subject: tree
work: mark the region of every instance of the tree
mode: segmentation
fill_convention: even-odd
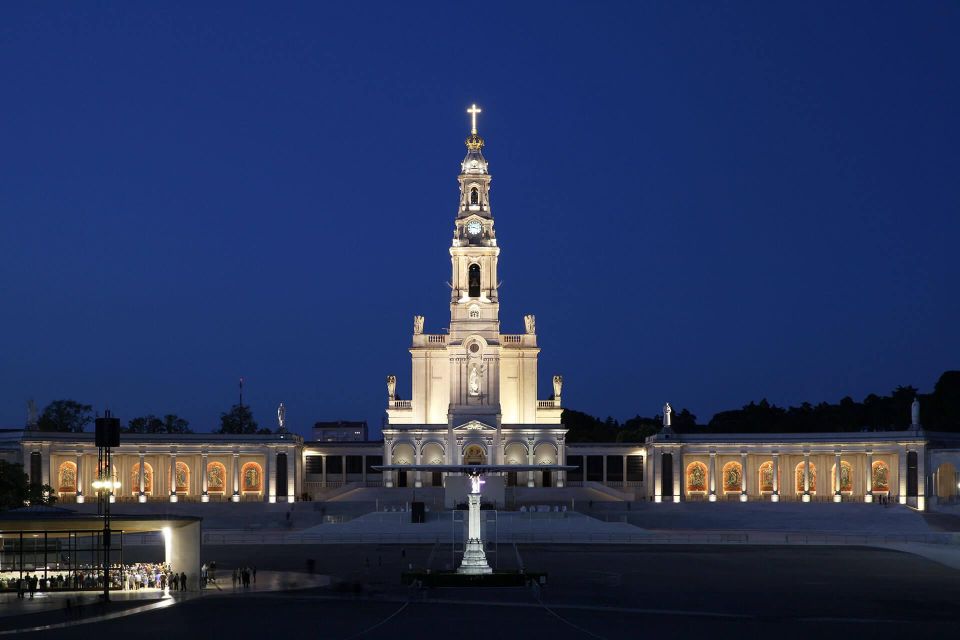
[[[158,433],[173,434],[177,434],[192,433],[187,420],[179,417],[174,414],[167,414],[162,419],[152,414],[131,419],[123,430],[127,433],[135,433],[154,434]]]
[[[234,404],[229,411],[221,414],[221,426],[218,433],[225,434],[254,434],[263,431],[258,431],[258,425],[254,418],[248,405]],[[265,431],[269,434],[269,429]]]
[[[53,504],[57,500],[53,488],[48,485],[30,483],[28,477],[21,464],[0,460],[0,510],[4,510],[37,504]]]
[[[38,430],[49,432],[82,432],[85,426],[93,422],[93,415],[92,406],[84,404],[71,400],[55,400],[45,407],[38,421]]]

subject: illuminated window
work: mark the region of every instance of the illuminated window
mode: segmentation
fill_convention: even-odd
[[[469,297],[479,297],[481,289],[480,274],[480,265],[475,263],[470,265],[468,274],[469,286]]]

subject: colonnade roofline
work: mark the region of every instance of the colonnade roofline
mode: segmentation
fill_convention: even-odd
[[[230,434],[208,433],[175,434],[163,433],[155,434],[121,433],[121,446],[138,444],[189,445],[204,445],[219,446],[229,444],[303,444],[303,437],[294,433],[271,434]],[[94,444],[96,435],[92,432],[50,432],[22,431],[19,440],[24,443],[51,443],[65,442],[73,444]]]
[[[934,433],[918,430],[900,430],[896,431],[819,432],[795,433],[728,433],[706,434],[682,434],[672,433],[668,435],[659,433],[649,437],[644,441],[649,444],[663,445],[688,444],[727,446],[745,444],[766,446],[795,445],[825,446],[833,444],[841,445],[854,443],[868,445],[875,442],[904,443],[914,443],[930,441],[931,437],[944,438],[960,443],[960,434]]]

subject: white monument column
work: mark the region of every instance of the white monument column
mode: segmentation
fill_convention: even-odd
[[[83,493],[83,470],[82,463],[83,457],[82,450],[78,448],[76,455],[76,502],[79,504],[83,504],[85,500]]]
[[[239,452],[234,451],[232,458],[233,474],[233,494],[231,498],[232,502],[240,502],[240,477],[239,456]]]
[[[471,488],[468,498],[468,529],[466,546],[461,564],[457,572],[463,574],[491,574],[492,570],[486,560],[482,537],[480,517],[480,508],[481,498],[480,489],[482,482],[479,476],[470,476]]]
[[[866,457],[867,462],[866,467],[865,492],[864,502],[869,503],[873,503],[873,493],[872,489],[873,485],[873,455],[872,450],[868,450]]]
[[[287,486],[286,490],[288,503],[293,503],[296,499],[296,461],[295,457],[296,453],[296,449],[294,447],[293,450],[288,450],[286,459],[287,469]]]
[[[139,456],[138,489],[139,487],[138,498],[139,503],[146,503],[145,486],[145,453],[141,449]]]
[[[802,500],[804,502],[810,502],[810,453],[807,451],[804,452],[804,477],[803,482],[804,490]]]
[[[528,446],[527,449],[528,465],[534,465],[534,445],[535,441],[533,437],[528,437],[527,442]],[[529,471],[527,473],[527,487],[535,487],[535,472]]]
[[[745,503],[748,499],[748,481],[747,458],[747,451],[741,451],[741,490],[740,501]]]
[[[415,465],[421,465],[422,445],[422,439],[416,437],[415,442]],[[417,469],[415,472],[414,488],[422,488],[422,483],[421,470]]]
[[[265,463],[266,467],[265,471],[266,477],[267,499],[268,503],[276,503],[277,499],[277,470],[279,467],[279,462],[277,458],[280,450],[267,448],[267,452],[265,456]]]
[[[779,502],[779,456],[777,453],[773,453],[772,458],[772,469],[773,473],[772,486],[773,489],[771,497],[772,502]]]
[[[709,456],[708,481],[709,495],[709,502],[716,502],[717,498],[716,487],[717,487],[716,468],[716,459],[717,453],[714,451],[710,451]]]
[[[177,463],[175,450],[172,450],[170,456],[170,502],[177,502],[176,483],[176,465]]]
[[[201,481],[201,502],[209,502],[208,485],[208,454],[206,450],[202,451],[201,464],[201,472],[202,476]]]
[[[840,450],[838,449],[835,454],[835,472],[834,485],[835,483],[834,492],[834,502],[842,502],[842,496],[841,492],[842,484],[842,463]]]

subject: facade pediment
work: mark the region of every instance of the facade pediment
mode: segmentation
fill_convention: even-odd
[[[452,429],[456,432],[475,431],[492,432],[497,432],[495,427],[476,420],[472,420]]]

